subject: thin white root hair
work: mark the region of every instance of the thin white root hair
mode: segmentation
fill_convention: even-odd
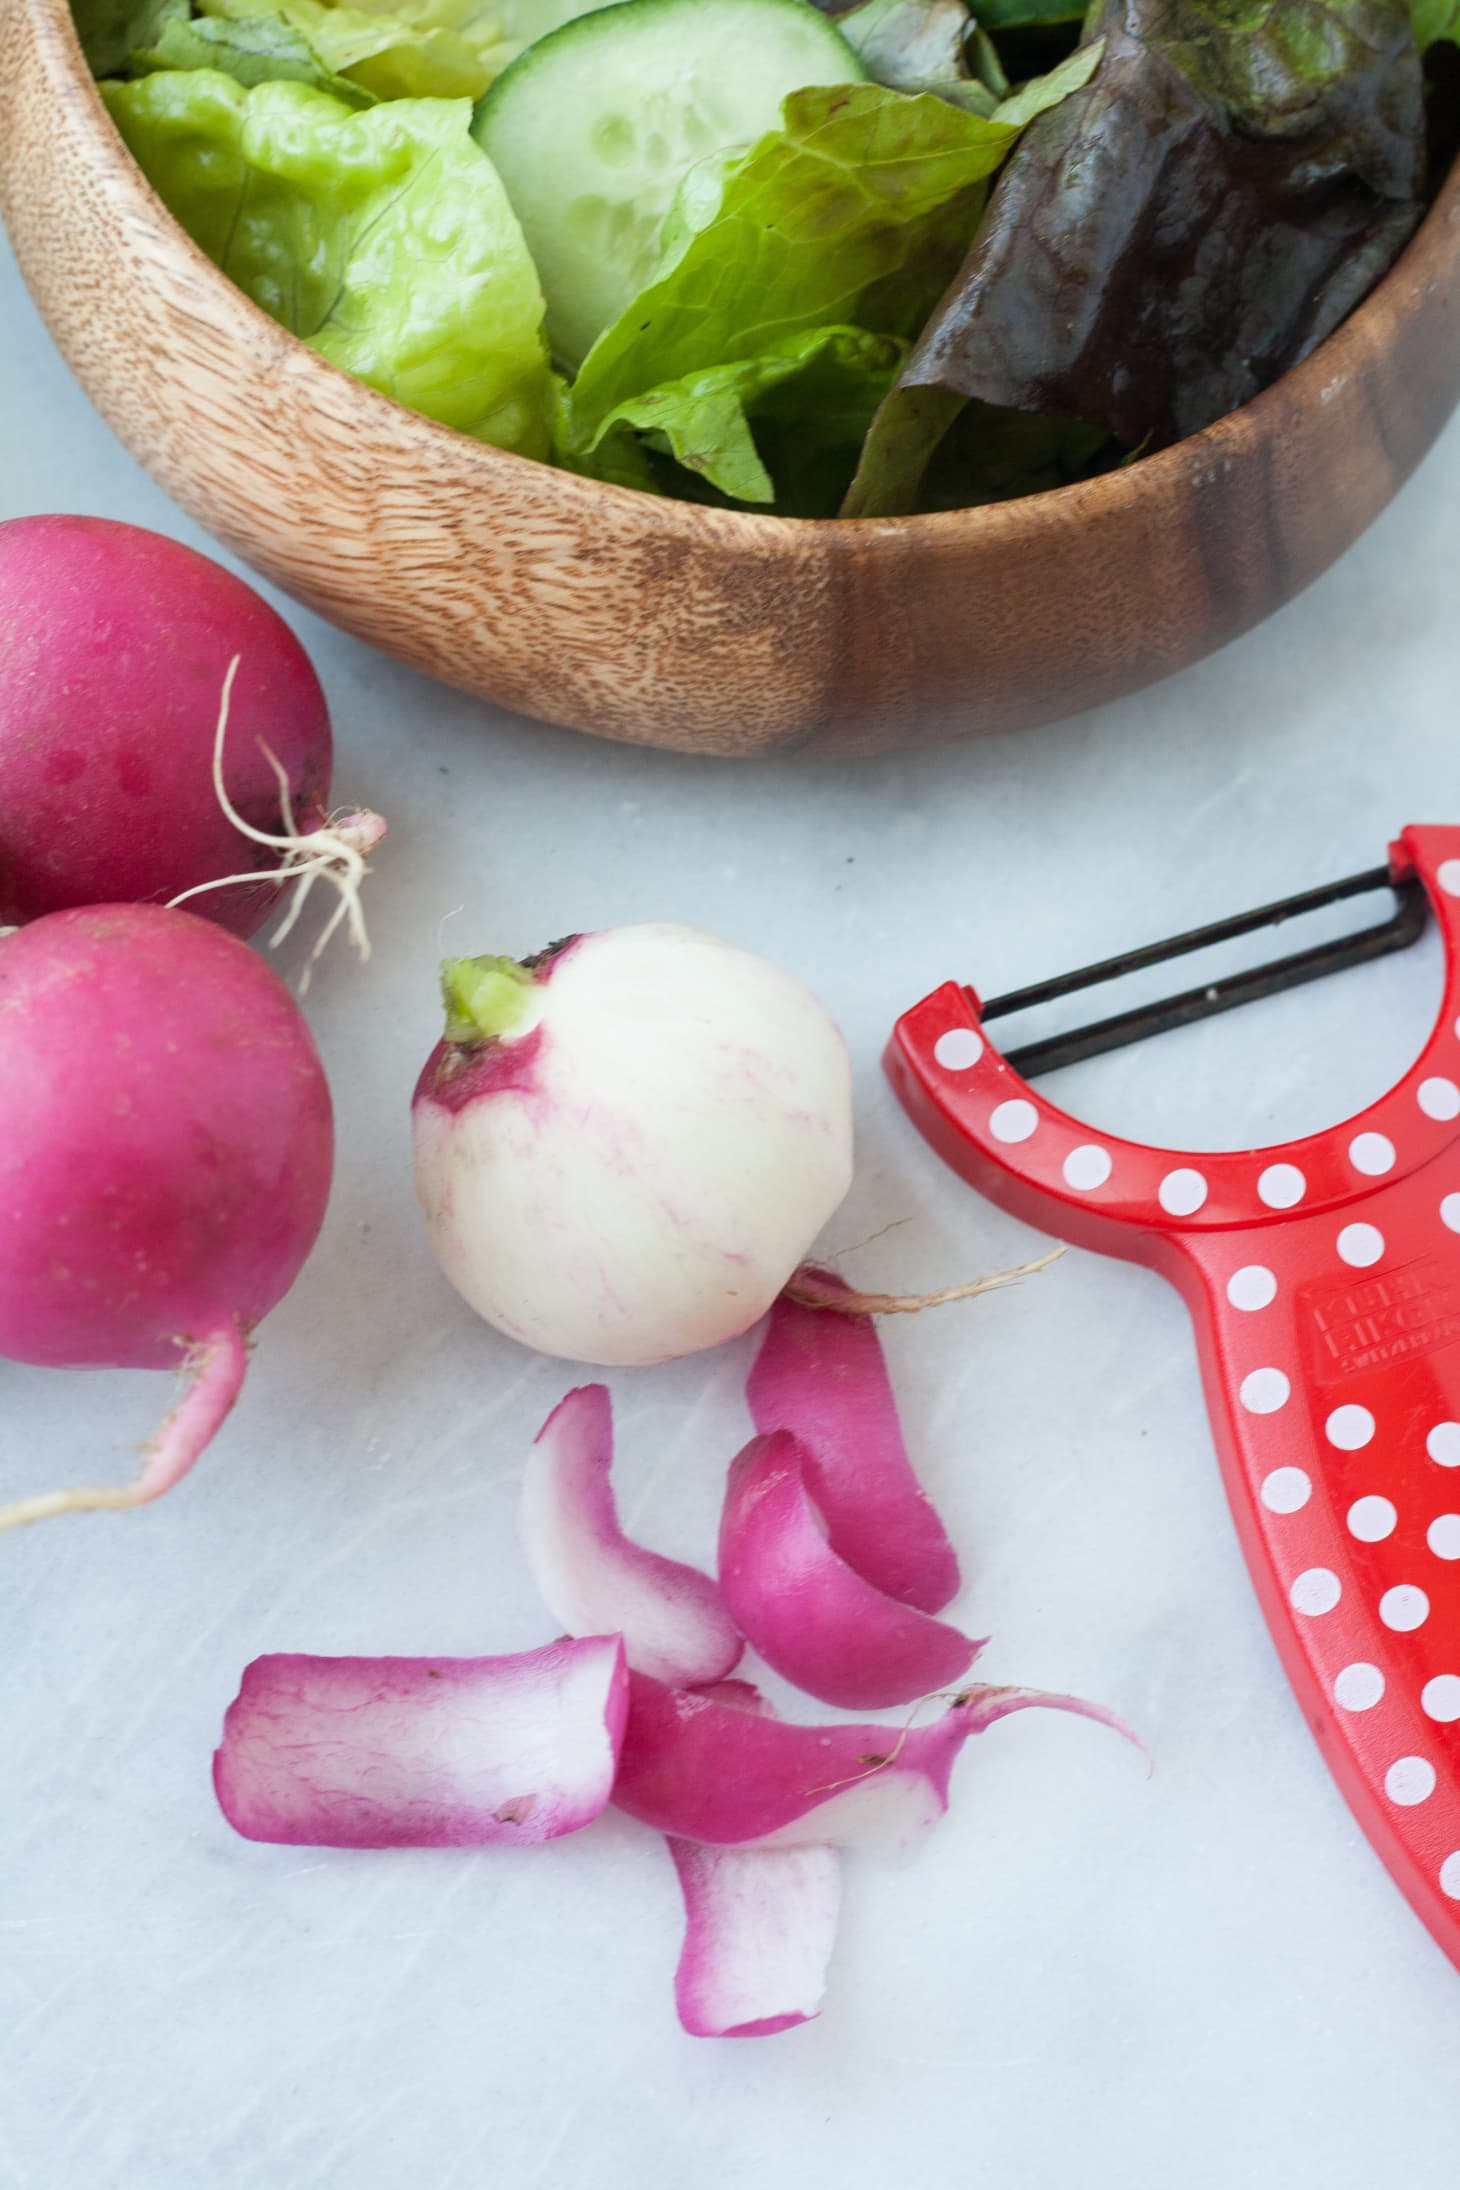
[[[838,1290],[819,1279],[814,1271],[804,1269],[795,1275],[785,1289],[787,1297],[799,1305],[834,1313],[865,1316],[920,1312],[968,1300],[1008,1286],[1043,1271],[1066,1253],[1064,1245],[1057,1245],[1045,1254],[1017,1268],[980,1277],[937,1292],[917,1295],[899,1295]]]
[[[383,818],[366,810],[343,810],[328,817],[324,826],[301,834],[296,825],[287,773],[272,749],[261,743],[262,749],[277,778],[285,833],[277,834],[260,830],[240,816],[229,797],[224,780],[223,762],[232,692],[241,657],[235,654],[225,673],[215,734],[212,763],[213,788],[223,813],[246,839],[284,854],[277,869],[236,873],[193,886],[169,902],[174,908],[208,891],[235,885],[293,881],[294,888],[287,914],[270,941],[278,948],[294,930],[315,882],[323,878],[338,891],[338,901],[311,952],[300,982],[301,993],[307,990],[313,969],[342,923],[346,923],[362,964],[372,953],[361,902],[360,887],[369,870],[368,858],[387,831]]]

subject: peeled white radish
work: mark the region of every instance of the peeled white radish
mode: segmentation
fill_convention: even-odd
[[[767,1311],[847,1192],[852,1166],[851,1082],[845,1044],[824,1007],[794,978],[758,956],[694,929],[654,924],[580,936],[527,964],[492,958],[451,960],[443,970],[449,1026],[417,1085],[413,1110],[416,1187],[433,1247],[447,1277],[489,1324],[548,1354],[605,1365],[647,1364],[692,1353],[742,1334]]]

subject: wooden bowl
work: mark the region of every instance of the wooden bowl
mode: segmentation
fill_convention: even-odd
[[[1028,726],[1135,691],[1207,654],[1285,603],[1363,532],[1424,455],[1460,396],[1460,166],[1396,269],[1315,356],[1242,411],[1176,447],[1108,477],[993,508],[890,521],[806,522],[710,510],[600,485],[484,446],[404,412],[275,326],[202,256],[154,195],[117,136],[88,76],[64,0],[0,0],[0,203],[26,280],[60,348],[105,420],[176,500],[229,547],[314,610],[407,663],[510,708],[612,738],[715,754],[755,754],[793,746],[846,754]]]

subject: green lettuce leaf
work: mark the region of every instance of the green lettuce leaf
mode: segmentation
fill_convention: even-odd
[[[1045,74],[1020,83],[997,107],[995,117],[1000,123],[1012,124],[1021,130],[1089,84],[1104,56],[1104,40],[1078,47]]]
[[[190,0],[72,0],[73,18],[81,47],[93,75],[99,78],[122,73],[135,49],[154,44],[168,22],[187,20]]]
[[[872,81],[910,93],[930,93],[982,116],[1023,123],[1088,80],[1099,58],[1097,47],[1068,56],[1062,66],[1025,84],[1013,95],[994,42],[960,0],[860,0],[860,5],[836,17],[837,27],[857,52]]]
[[[1211,423],[1269,385],[1334,329],[1396,257],[1419,219],[1426,136],[1420,62],[1399,0],[1104,0],[1095,22],[1105,49],[1090,83],[1034,122],[1005,169],[969,256],[874,424],[847,507],[850,514],[915,507],[923,472],[962,402],[1081,419],[1114,434],[1126,448],[1164,445]]]
[[[759,355],[690,373],[618,404],[600,424],[594,447],[607,447],[614,476],[622,477],[623,447],[617,428],[628,427],[649,436],[687,470],[700,474],[730,499],[752,504],[796,504],[795,514],[820,514],[805,503],[824,499],[812,483],[826,455],[854,451],[907,353],[904,341],[850,327],[830,327],[778,339]],[[779,446],[785,437],[775,429],[793,426],[792,447],[780,446],[779,472],[798,474],[799,487],[783,476],[779,486],[758,448],[752,426]]]
[[[738,161],[715,172],[715,200],[665,224],[670,246],[657,276],[592,347],[566,402],[566,455],[581,462],[624,424],[647,421],[696,458],[693,468],[737,499],[768,501],[770,481],[755,461],[748,424],[760,396],[793,386],[812,362],[871,396],[891,352],[853,342],[856,335],[902,339],[914,334],[954,267],[982,202],[985,180],[1015,142],[1017,126],[971,115],[930,96],[908,97],[874,84],[797,92],[786,101],[782,128],[765,136]],[[804,383],[808,407],[820,377]],[[686,191],[704,188],[692,172]]]
[[[295,83],[266,83],[250,90],[215,70],[195,70],[103,85],[103,97],[125,140],[160,196],[204,251],[264,310],[326,357],[414,411],[491,443],[537,457],[547,454],[551,397],[540,288],[525,243],[496,172],[469,134],[468,101],[402,101],[356,113],[318,89]]]
[[[1460,0],[1411,0],[1411,12],[1416,40],[1422,50],[1444,39],[1460,43]]]
[[[216,69],[248,87],[267,81],[295,81],[313,85],[355,109],[375,104],[373,93],[327,70],[299,31],[278,14],[232,22],[206,19],[166,22],[152,47],[132,52],[127,73],[135,76],[165,70]]]
[[[198,0],[204,16],[233,21],[256,17],[262,12],[277,13],[300,32],[328,70],[351,79],[382,99],[445,97],[479,98],[519,49],[506,33],[502,9],[485,0],[354,0],[350,5],[332,5],[326,0]]]
[[[836,18],[837,27],[857,53],[872,81],[909,92],[930,91],[946,86],[959,86],[965,96],[973,88],[986,94],[987,104],[973,110],[991,113],[997,100],[981,82],[976,85],[968,51],[975,27],[964,0],[859,0],[859,4]]]
[[[383,100],[431,96],[479,98],[526,45],[608,0],[340,0],[197,0],[203,15],[233,21],[274,12],[295,26],[328,69],[359,84]]]

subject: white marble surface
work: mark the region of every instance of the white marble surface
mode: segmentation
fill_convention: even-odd
[[[210,1801],[208,1755],[241,1667],[259,1650],[465,1653],[528,1646],[549,1635],[513,1539],[514,1486],[525,1443],[572,1376],[478,1327],[436,1276],[415,1223],[406,1166],[408,1092],[435,1029],[439,948],[526,950],[569,929],[653,916],[694,921],[772,953],[816,985],[845,1026],[858,1069],[860,1171],[828,1243],[862,1282],[926,1286],[1023,1256],[1034,1242],[941,1170],[889,1100],[877,1056],[895,1013],[951,973],[997,988],[1372,862],[1406,820],[1460,818],[1459,428],[1367,540],[1301,602],[1224,656],[1150,695],[1028,737],[871,765],[723,765],[621,750],[503,717],[431,686],[292,611],[323,673],[340,733],[339,788],[392,816],[370,903],[377,956],[366,974],[338,955],[310,998],[343,1127],[336,1192],[321,1249],[263,1334],[247,1397],[192,1482],[145,1516],[54,1524],[0,1543],[0,2187],[11,2190],[793,2190],[816,2184],[1006,2190],[1449,2190],[1460,2150],[1460,1980],[1407,1911],[1345,1813],[1287,1694],[1239,1562],[1210,1447],[1183,1310],[1153,1277],[1077,1254],[1020,1292],[888,1331],[913,1448],[967,1558],[967,1618],[994,1634],[988,1673],[1082,1690],[1124,1709],[1154,1745],[1156,1774],[1096,1728],[1035,1714],[1002,1726],[963,1760],[952,1816],[907,1869],[854,1865],[828,2009],[817,2025],[758,2045],[692,2042],[673,2021],[677,1888],[658,1844],[622,1819],[534,1853],[343,1855],[257,1848],[231,1836]],[[1418,1048],[1438,991],[1435,948],[1067,1075],[1060,1096],[1099,1124],[1190,1143],[1267,1141],[1336,1119],[1375,1093]],[[0,268],[0,515],[64,508],[128,517],[206,545],[114,442],[60,366],[8,260]],[[670,1370],[615,1377],[628,1509],[664,1549],[708,1557],[721,1468],[743,1435],[740,1348]],[[124,1468],[166,1399],[161,1379],[0,1368],[0,1494]]]

